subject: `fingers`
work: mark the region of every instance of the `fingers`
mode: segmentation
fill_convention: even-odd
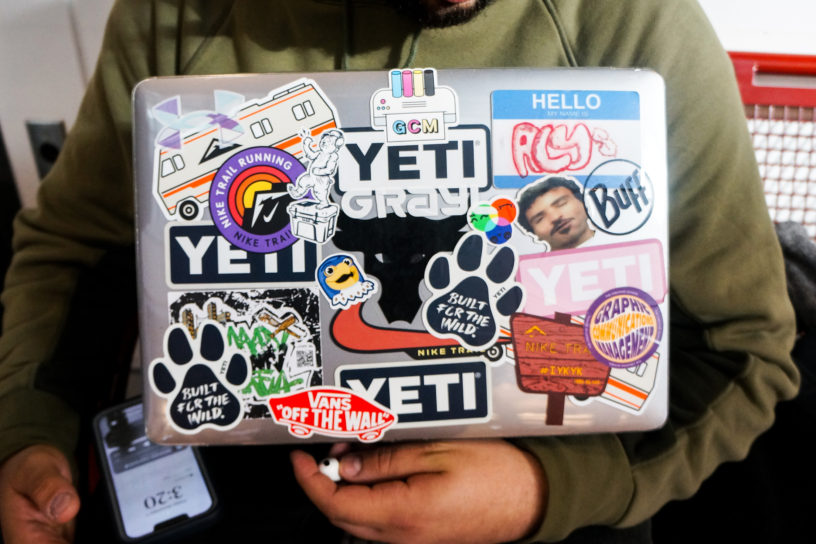
[[[443,443],[413,443],[389,445],[381,445],[374,448],[352,452],[340,457],[340,474],[346,482],[361,483],[372,483],[402,479],[420,474],[443,472],[445,467],[444,456],[446,449]]]
[[[316,461],[306,453],[295,451],[291,456],[296,479],[312,502],[326,515],[333,524],[359,537],[374,540],[382,540],[386,532],[391,537],[409,530],[419,517],[415,515],[418,504],[428,505],[431,500],[439,497],[441,493],[431,493],[426,489],[430,481],[443,481],[445,461],[447,450],[445,443],[414,443],[416,444],[380,445],[373,448],[347,453],[340,458],[341,474],[346,482],[338,485],[320,472]],[[335,446],[331,453],[341,454],[350,447]]]
[[[332,445],[332,446],[328,454],[329,457],[339,458],[349,452],[352,448],[352,444],[348,442],[340,442]]]
[[[409,491],[407,483],[399,480],[379,483],[373,486],[361,485],[338,485],[320,472],[317,464],[311,456],[304,452],[295,450],[290,455],[296,480],[313,503],[336,525],[341,527],[355,525],[376,526],[384,524],[384,519],[387,513],[394,511],[394,507],[402,501]]]
[[[17,492],[31,500],[40,512],[53,522],[60,524],[66,523],[75,517],[80,507],[80,502],[78,494],[71,481],[70,469],[67,461],[62,454],[52,448],[41,447],[32,452],[23,459],[19,469],[10,475],[10,484]]]

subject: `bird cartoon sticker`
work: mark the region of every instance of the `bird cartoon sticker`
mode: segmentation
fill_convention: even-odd
[[[321,263],[316,272],[316,280],[320,286],[330,305],[334,309],[346,309],[353,305],[369,299],[377,290],[377,285],[373,279],[366,279],[362,269],[351,255],[345,254],[336,254],[327,258]]]

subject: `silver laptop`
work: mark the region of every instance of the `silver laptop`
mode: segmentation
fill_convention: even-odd
[[[148,436],[156,442],[208,444],[548,435],[651,429],[662,425],[667,413],[669,347],[666,135],[663,81],[652,71],[611,69],[513,69],[441,70],[418,68],[386,71],[161,78],[144,81],[134,90],[135,159],[141,343]]]

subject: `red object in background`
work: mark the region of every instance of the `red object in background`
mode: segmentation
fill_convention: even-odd
[[[755,53],[731,52],[729,55],[733,63],[743,103],[747,105],[764,105],[806,107],[816,107],[816,88],[756,85],[755,75],[809,76],[816,78],[816,56],[787,55]]]
[[[730,53],[743,103],[770,216],[777,223],[792,221],[802,225],[811,239],[816,240],[816,56],[788,55],[753,53]]]

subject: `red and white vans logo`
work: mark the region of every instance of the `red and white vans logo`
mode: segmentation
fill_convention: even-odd
[[[397,416],[378,403],[368,400],[349,390],[329,387],[318,387],[287,395],[275,396],[269,399],[270,410],[276,423],[288,426],[292,435],[301,438],[309,438],[313,433],[333,437],[355,437],[364,442],[372,442],[380,439],[386,429],[397,422]]]

